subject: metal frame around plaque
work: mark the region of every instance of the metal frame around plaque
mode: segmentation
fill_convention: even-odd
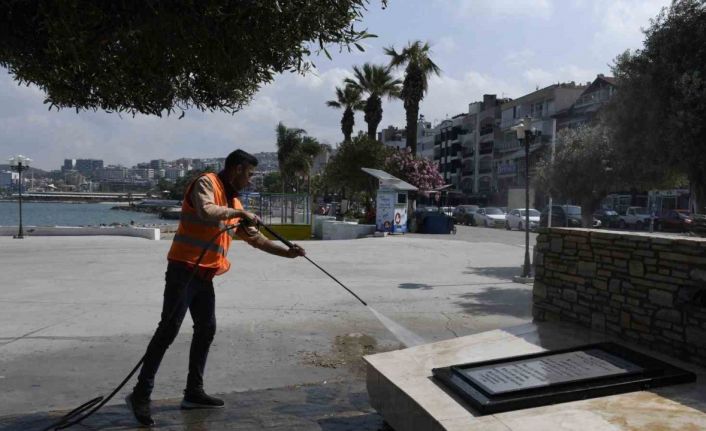
[[[434,378],[472,408],[476,412],[482,415],[629,392],[650,388],[696,381],[695,374],[665,362],[614,343],[599,343],[565,349],[432,369]]]

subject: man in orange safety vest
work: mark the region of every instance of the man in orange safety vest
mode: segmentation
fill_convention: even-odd
[[[238,197],[238,192],[247,187],[258,163],[255,157],[242,150],[235,150],[226,158],[224,169],[218,173],[205,173],[194,180],[187,188],[183,199],[180,222],[167,257],[168,263],[161,319],[157,329],[147,348],[136,386],[125,400],[140,424],[150,426],[154,424],[150,409],[150,397],[154,384],[154,379],[164,354],[175,338],[187,311],[190,311],[194,324],[194,330],[190,350],[188,375],[181,407],[185,409],[202,408],[222,408],[225,403],[221,400],[205,393],[203,387],[203,375],[210,345],[214,337],[216,328],[214,290],[212,280],[214,276],[225,273],[231,267],[226,255],[233,239],[224,229],[238,223],[243,224],[232,231],[252,246],[275,255],[291,258],[305,255],[304,249],[298,246],[288,248],[268,239],[251,226],[259,220],[255,214],[245,210]],[[246,221],[251,227],[245,227]]]

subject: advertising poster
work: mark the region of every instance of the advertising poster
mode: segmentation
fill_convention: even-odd
[[[379,190],[377,195],[376,222],[376,227],[377,231],[388,232],[392,232],[395,214],[395,206],[397,194],[395,191],[391,191]]]
[[[407,233],[407,205],[397,205],[394,211],[393,232],[398,233]]]

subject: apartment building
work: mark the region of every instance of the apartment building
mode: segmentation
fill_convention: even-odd
[[[125,180],[128,176],[129,169],[125,167],[121,166],[114,166],[110,165],[110,166],[103,167],[96,170],[95,175],[98,180],[103,181]]]
[[[509,102],[511,99],[498,99],[496,95],[486,94],[481,101],[471,103],[467,113],[457,115],[441,123],[432,129],[434,144],[434,160],[439,161],[439,167],[446,184],[450,185],[451,202],[471,202],[484,203],[489,199],[492,188],[492,165],[495,142],[501,138],[499,127],[501,107],[503,103]]]
[[[583,125],[590,124],[595,120],[598,113],[603,107],[613,96],[617,90],[615,78],[611,77],[607,77],[602,74],[598,74],[595,80],[585,89],[571,106],[566,109],[558,111],[554,116],[557,122],[556,127],[557,131],[567,128],[575,128]]]
[[[589,86],[581,85],[571,82],[551,85],[502,104],[501,109],[499,133],[493,153],[492,166],[493,171],[491,189],[492,203],[499,205],[507,205],[509,190],[513,188],[524,188],[526,175],[524,146],[517,140],[516,134],[511,128],[523,118],[529,117],[533,128],[541,132],[541,137],[536,139],[530,147],[530,178],[534,167],[539,158],[539,150],[551,142],[556,132],[556,114],[568,110]],[[534,202],[541,202],[542,198],[538,195]]]
[[[377,133],[378,139],[381,142],[386,146],[393,148],[398,148],[398,149],[406,147],[406,128],[400,128],[389,125],[388,127],[383,129]]]

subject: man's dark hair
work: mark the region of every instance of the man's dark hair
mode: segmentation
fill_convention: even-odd
[[[253,166],[257,166],[258,162],[257,158],[250,154],[240,149],[237,149],[228,155],[225,161],[225,170],[228,170],[242,164],[246,163]]]

